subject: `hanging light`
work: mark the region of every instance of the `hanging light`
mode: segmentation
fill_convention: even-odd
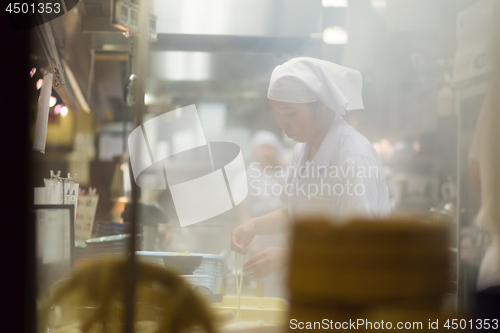
[[[49,106],[52,107],[54,107],[55,106],[57,102],[57,98],[53,97],[55,96],[50,96]]]
[[[40,90],[42,86],[43,82],[43,79],[39,79],[36,83],[36,86],[37,90]]]
[[[32,79],[33,76],[36,72],[36,68],[32,68],[30,72],[30,76]]]
[[[61,109],[61,105],[59,104],[57,105],[56,105],[54,109],[54,112],[57,116],[57,114],[60,114]]]
[[[62,106],[64,107],[61,107],[60,112],[61,116],[65,117],[68,113],[68,108],[66,106]]]
[[[339,45],[346,44],[348,40],[348,34],[346,30],[342,27],[336,26],[332,27],[329,27],[324,30],[323,35],[323,42],[327,44],[332,44]]]

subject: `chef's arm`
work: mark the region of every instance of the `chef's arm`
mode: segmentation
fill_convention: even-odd
[[[253,230],[255,235],[268,235],[281,234],[287,232],[290,221],[290,218],[287,206],[262,216],[253,219],[249,221],[253,224]]]
[[[285,233],[290,220],[286,207],[274,211],[263,216],[251,219],[231,231],[231,249],[241,254],[245,254],[249,251],[248,246],[252,241],[256,235],[265,235]]]

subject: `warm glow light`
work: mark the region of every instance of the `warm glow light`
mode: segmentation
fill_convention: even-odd
[[[413,141],[412,146],[412,147],[415,152],[419,152],[421,149],[421,145],[419,141]]]
[[[116,202],[119,202],[124,203],[128,202],[128,198],[126,197],[120,197],[116,199]]]
[[[65,105],[64,107],[61,107],[60,112],[60,113],[64,118],[68,113],[68,109]]]
[[[385,154],[392,154],[394,151],[394,149],[390,142],[386,139],[382,139],[378,142],[374,142],[373,145],[375,149],[377,152],[378,153],[382,155]]]
[[[147,92],[144,96],[144,101],[145,105],[150,105],[156,102],[156,98],[155,95],[148,93]]]
[[[55,106],[54,112],[56,115],[60,113],[61,109],[61,105],[59,104]]]
[[[36,86],[37,90],[41,89],[43,83],[43,79],[39,79],[36,84]]]
[[[348,34],[346,30],[342,27],[337,26],[333,27],[329,27],[324,30],[323,35],[323,39],[324,43],[329,44],[333,44],[337,45],[346,44],[348,40]]]
[[[348,5],[348,1],[346,0],[322,0],[322,3],[323,7],[347,7]]]
[[[372,7],[377,8],[385,8],[386,6],[386,0],[371,0],[371,3]]]
[[[50,98],[49,105],[50,107],[54,107],[56,105],[57,101],[57,99],[55,97],[51,96]]]
[[[33,76],[36,72],[36,68],[32,68],[30,72],[30,76],[32,79]]]

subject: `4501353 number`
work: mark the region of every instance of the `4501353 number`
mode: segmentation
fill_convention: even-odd
[[[448,329],[486,329],[486,330],[490,329],[493,331],[499,329],[499,324],[498,319],[479,319],[475,320],[471,319],[470,320],[462,319],[448,319],[443,326]]]
[[[22,13],[26,14],[29,13],[36,14],[34,13],[44,14],[42,13],[49,14],[53,13],[57,14],[61,12],[61,3],[37,3],[39,4],[31,3],[32,4],[24,3],[9,3],[7,6],[5,11],[11,13],[15,14]]]

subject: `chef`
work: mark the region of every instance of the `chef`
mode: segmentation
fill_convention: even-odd
[[[327,214],[342,218],[353,215],[371,217],[380,217],[390,213],[388,190],[379,156],[368,140],[342,119],[346,111],[364,108],[361,95],[362,91],[362,77],[359,72],[327,61],[306,57],[300,57],[291,60],[275,68],[271,76],[267,97],[279,125],[288,137],[297,142],[294,151],[292,166],[288,169],[287,181],[281,192],[281,198],[287,206],[260,217],[251,219],[234,229],[231,234],[231,247],[236,253],[244,254],[248,253],[248,246],[256,235],[277,234],[286,232],[291,221],[300,216],[313,216]],[[266,248],[245,262],[244,272],[258,278],[262,278],[284,267],[285,248]]]

